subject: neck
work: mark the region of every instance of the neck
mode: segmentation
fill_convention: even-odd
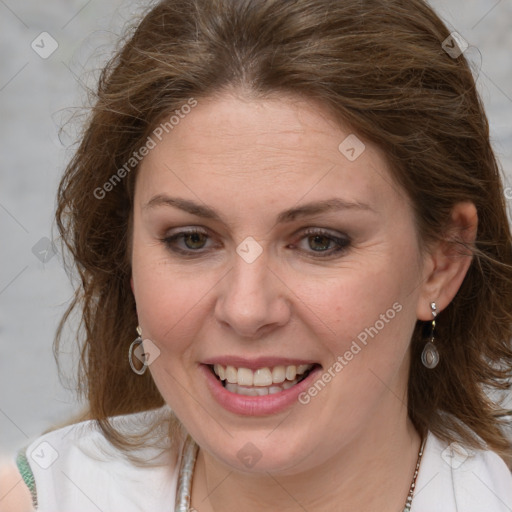
[[[303,510],[329,512],[341,512],[357,510],[378,510],[382,512],[402,510],[406,500],[416,465],[421,438],[404,412],[403,417],[397,422],[368,427],[319,467],[289,476],[239,473],[221,463],[202,450],[198,454],[192,485],[192,505],[198,512],[233,512],[237,511],[254,512],[268,509],[289,512]]]

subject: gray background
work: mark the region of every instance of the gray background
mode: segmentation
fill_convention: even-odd
[[[64,362],[69,378],[59,381],[52,353],[52,341],[58,321],[72,295],[73,290],[58,253],[44,252],[55,233],[52,223],[58,180],[72,152],[71,148],[86,102],[86,85],[93,88],[99,67],[109,55],[120,31],[141,10],[140,2],[88,0],[49,0],[45,2],[0,0],[0,224],[1,228],[0,307],[0,454],[9,455],[48,428],[78,410],[79,406],[69,388],[73,387],[73,343],[66,344]],[[471,45],[466,54],[475,65],[479,77],[477,83],[490,119],[493,143],[506,175],[506,186],[512,186],[512,0],[436,0],[431,2],[451,29],[460,33]],[[31,48],[31,42],[43,32],[48,32],[58,42],[58,48],[45,60]],[[58,131],[62,125],[65,129],[59,140]],[[51,48],[47,39],[43,50]],[[507,196],[512,198],[512,187]]]

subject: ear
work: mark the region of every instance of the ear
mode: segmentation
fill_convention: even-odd
[[[453,299],[458,291],[470,266],[472,259],[471,248],[476,240],[478,217],[475,205],[471,202],[459,202],[452,208],[451,223],[447,228],[445,237],[431,247],[428,254],[425,258],[423,282],[417,306],[417,319],[428,321],[432,319],[430,303],[435,301],[438,313],[446,308]],[[469,247],[465,248],[457,242],[465,243]]]

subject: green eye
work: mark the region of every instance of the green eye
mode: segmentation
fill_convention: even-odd
[[[304,252],[317,253],[314,257],[327,257],[345,251],[351,243],[348,237],[343,237],[336,236],[330,232],[323,229],[315,228],[310,228],[304,232],[302,240],[307,240],[308,248],[300,250]]]
[[[191,229],[178,232],[162,239],[162,241],[169,250],[178,254],[189,255],[199,255],[205,252],[204,249],[209,238],[207,232],[197,229]]]
[[[329,249],[333,239],[324,235],[308,235],[308,241],[311,248],[316,251],[324,251]]]
[[[183,240],[187,248],[194,250],[195,249],[199,249],[203,248],[206,242],[205,238],[208,236],[203,233],[199,232],[192,232],[190,233],[182,233]]]

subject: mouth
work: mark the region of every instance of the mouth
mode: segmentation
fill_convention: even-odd
[[[277,394],[289,389],[296,385],[305,379],[315,370],[321,366],[315,363],[313,364],[287,365],[279,365],[271,367],[266,367],[258,368],[254,370],[242,367],[226,366],[218,364],[213,364],[207,365],[210,371],[228,392],[240,395],[249,396],[263,396]]]

